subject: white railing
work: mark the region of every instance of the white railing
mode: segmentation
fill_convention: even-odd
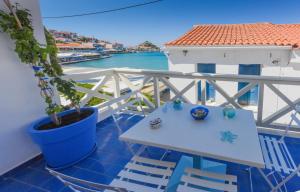
[[[234,75],[208,74],[175,72],[165,71],[144,70],[122,69],[111,69],[98,71],[67,75],[66,78],[70,78],[79,82],[92,82],[93,88],[89,89],[78,86],[77,90],[86,94],[82,99],[82,105],[86,105],[89,100],[94,97],[99,98],[106,101],[94,106],[99,108],[101,119],[108,117],[117,109],[119,104],[129,102],[128,106],[134,107],[134,102],[130,102],[130,98],[134,96],[140,97],[147,109],[150,111],[160,106],[161,102],[161,84],[172,92],[170,100],[172,101],[180,97],[184,102],[191,103],[198,103],[186,95],[187,92],[194,89],[194,94],[198,93],[197,88],[198,82],[201,82],[201,93],[205,93],[206,86],[204,86],[206,82],[210,83],[215,89],[218,94],[224,98],[222,101],[216,101],[213,104],[219,106],[224,106],[229,103],[236,108],[244,108],[237,101],[238,98],[256,86],[259,86],[258,104],[254,109],[257,126],[263,128],[284,129],[286,125],[286,120],[278,121],[286,116],[293,110],[297,104],[300,104],[300,78],[286,77],[256,76]],[[235,93],[230,92],[222,87],[222,82],[230,82],[234,83],[241,82],[246,82],[249,84]],[[152,86],[153,94],[152,102],[141,90],[146,86]],[[185,86],[179,87],[172,78],[190,80]],[[280,106],[267,102],[271,97],[275,97],[285,104]],[[108,89],[113,95],[102,94],[98,90]],[[201,94],[201,104],[211,104],[213,103],[206,103],[205,94]],[[287,85],[293,94],[285,92]],[[274,109],[266,111],[272,111],[268,114],[264,113],[266,109]],[[298,128],[292,128],[293,131],[299,131]],[[137,76],[138,81],[132,81]],[[268,95],[265,94],[267,88],[268,90]]]

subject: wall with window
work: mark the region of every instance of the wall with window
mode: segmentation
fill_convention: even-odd
[[[236,48],[232,47],[206,48],[177,48],[167,47],[165,50],[168,56],[169,62],[169,70],[173,71],[190,72],[196,72],[199,63],[216,63],[216,73],[223,74],[236,74],[243,73],[248,73],[240,69],[240,64],[245,65],[242,67],[247,68],[247,65],[256,65],[253,73],[257,73],[259,71],[260,75],[267,76],[277,76],[279,77],[284,76],[288,77],[291,76],[300,77],[300,70],[296,70],[289,65],[291,54],[291,49],[287,47],[278,48],[274,47],[270,48],[261,48],[257,47],[253,48]],[[263,113],[264,117],[281,108],[286,105],[285,102],[281,101],[272,91],[265,87],[264,99],[264,105],[269,106]],[[231,97],[238,91],[236,90],[246,85],[229,82],[219,82],[216,83],[221,86]],[[299,93],[296,93],[295,87],[291,86],[281,86],[276,86],[292,100],[299,98]],[[193,103],[198,103],[198,86],[195,86],[195,88],[190,90],[187,96],[190,98]],[[206,102],[209,104],[214,105],[217,104],[221,104],[227,100],[217,92],[215,94],[215,103]],[[255,99],[250,100],[244,103],[250,105],[246,108],[256,111],[257,110],[255,106],[257,102]],[[251,90],[253,94],[244,97],[255,97],[258,93],[258,88]],[[187,84],[183,84],[178,80],[176,86],[181,90]],[[287,121],[288,117],[283,120],[278,121]],[[260,70],[256,70],[258,66],[260,66]]]
[[[40,153],[39,149],[31,140],[26,130],[31,123],[45,114],[44,109],[44,105],[37,86],[37,82],[31,69],[28,65],[21,63],[14,50],[14,44],[5,33],[0,33],[0,85],[1,89],[0,100],[1,111],[0,120],[0,175],[13,168],[34,157]],[[30,10],[32,15],[32,20],[36,38],[38,39],[40,43],[45,43],[45,39],[38,0],[19,0],[15,1],[11,0],[12,3],[18,2],[21,6]],[[0,9],[2,10],[6,8],[2,0],[0,3]]]

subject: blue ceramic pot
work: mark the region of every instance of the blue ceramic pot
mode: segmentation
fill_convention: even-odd
[[[32,125],[29,129],[29,133],[34,141],[34,142],[38,144],[49,167],[56,168],[64,168],[72,165],[83,159],[93,152],[96,146],[96,126],[98,115],[98,109],[90,107],[80,109],[83,111],[86,110],[91,110],[92,114],[84,119],[72,124],[64,126],[59,128],[46,130],[39,130],[36,128],[51,121],[50,117],[46,117],[39,120],[32,124]],[[74,110],[69,110],[58,114],[58,116],[63,116],[70,113],[74,112]]]
[[[236,113],[234,108],[230,106],[225,106],[227,107],[224,107],[223,111],[223,115],[226,119],[230,119],[234,118]]]
[[[174,103],[173,106],[174,109],[177,110],[182,110],[182,103]]]

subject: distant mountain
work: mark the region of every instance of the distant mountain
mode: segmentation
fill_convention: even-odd
[[[137,50],[140,51],[159,51],[160,49],[159,47],[148,41],[146,41],[142,43],[137,46]]]

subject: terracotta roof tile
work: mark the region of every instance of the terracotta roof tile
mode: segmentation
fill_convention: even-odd
[[[79,43],[73,42],[71,43],[56,43],[56,46],[59,48],[87,48],[89,49],[94,48],[93,43]]]
[[[291,46],[295,48],[300,48],[300,24],[283,24],[261,23],[257,23],[255,24],[228,24],[206,25],[199,25],[195,26],[189,31],[185,34],[179,38],[170,42],[166,43],[166,46],[215,46],[222,45],[220,46],[233,45],[264,45],[287,46]]]

